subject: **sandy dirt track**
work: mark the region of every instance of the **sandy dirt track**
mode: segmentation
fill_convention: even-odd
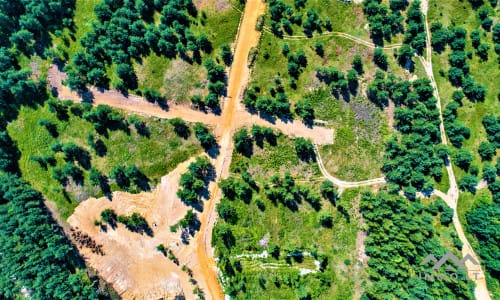
[[[454,210],[453,223],[459,238],[463,242],[462,253],[463,257],[469,256],[473,257],[476,261],[480,262],[479,258],[475,253],[472,247],[465,236],[462,226],[458,218],[457,207],[459,196],[459,191],[453,169],[450,162],[446,166],[450,184],[450,187],[445,197],[442,197],[445,202]],[[437,102],[437,107],[440,113],[440,120],[441,118],[440,128],[442,143],[446,145],[447,141],[442,114],[441,101],[439,94],[438,87],[435,80],[433,72],[431,36],[428,21],[428,0],[423,0],[421,3],[421,9],[424,15],[425,20],[426,38],[426,59],[419,57],[429,78],[434,89],[434,95],[438,101]],[[476,284],[474,291],[475,299],[487,300],[491,299],[491,297],[487,287],[485,276],[483,271],[481,265],[473,265],[469,260],[465,264],[469,278]],[[449,157],[447,161],[451,161]]]
[[[106,281],[112,283],[115,288],[125,299],[170,297],[181,288],[187,298],[193,298],[192,292],[193,287],[188,281],[187,275],[177,266],[164,257],[156,250],[156,246],[162,243],[171,247],[182,264],[186,263],[193,271],[194,277],[204,291],[206,299],[221,299],[225,296],[219,283],[216,265],[210,244],[212,230],[216,217],[215,206],[220,197],[220,191],[215,183],[209,185],[210,197],[204,204],[203,212],[199,216],[201,223],[200,230],[191,241],[189,246],[183,246],[177,234],[169,233],[169,226],[178,221],[185,213],[187,209],[176,196],[179,176],[187,166],[188,162],[182,164],[162,180],[161,186],[153,192],[134,195],[123,193],[115,193],[113,202],[104,198],[88,200],[79,205],[68,221],[72,227],[90,235],[98,244],[102,244],[105,255],[100,256],[85,249],[81,249],[89,264],[96,268]],[[214,126],[219,139],[220,153],[217,159],[211,161],[215,166],[217,179],[228,176],[232,152],[232,135],[235,126],[244,125],[249,116],[237,116],[237,103],[248,80],[249,74],[247,60],[250,49],[258,45],[260,33],[255,30],[257,17],[265,11],[265,4],[260,0],[253,0],[246,3],[244,15],[241,24],[228,83],[228,93],[221,116],[208,115],[181,105],[169,105],[167,112],[137,96],[126,97],[115,91],[100,91],[91,87],[93,104],[106,104],[116,108],[151,116],[166,118],[180,117],[191,122],[199,121]],[[134,210],[145,216],[149,224],[155,224],[153,238],[130,232],[121,226],[106,233],[100,231],[94,224],[102,209],[113,207],[118,214],[131,214]],[[62,85],[64,75],[53,65],[49,75],[50,84],[57,89],[59,98],[81,101],[81,97]],[[333,140],[333,132],[325,129],[326,135],[321,136],[321,140]],[[276,122],[277,126],[290,126],[281,122]],[[310,130],[304,126],[306,134],[310,134]],[[247,113],[240,109],[239,114]]]
[[[219,123],[220,147],[220,153],[215,163],[216,173],[217,179],[226,178],[229,174],[229,168],[233,149],[232,138],[232,133],[234,129],[235,112],[237,104],[244,88],[248,81],[250,71],[247,66],[248,55],[252,47],[257,47],[260,35],[255,29],[259,15],[263,14],[265,10],[265,5],[262,0],[250,0],[246,2],[242,21],[241,22],[232,65],[229,76],[228,85],[228,99],[224,103],[221,123]],[[216,203],[220,200],[221,192],[217,184],[212,184],[210,188],[210,197],[201,216],[201,227],[200,234],[196,235],[197,253],[199,258],[200,266],[209,289],[209,293],[212,299],[222,299],[224,294],[218,281],[218,277],[216,273],[216,264],[214,260],[214,251],[211,245],[212,231],[216,218],[216,213],[215,209]]]
[[[231,95],[231,77],[228,88],[228,93],[222,115],[217,115],[192,109],[188,104],[184,104],[168,103],[168,109],[163,109],[159,106],[146,101],[143,97],[132,95],[125,96],[119,92],[114,90],[101,90],[94,87],[89,88],[93,96],[91,101],[95,105],[103,104],[126,111],[142,115],[168,119],[178,117],[190,122],[201,122],[214,128],[215,133],[218,137],[222,137],[226,129],[228,104],[239,101],[239,94],[241,97],[242,89],[239,89],[235,101]],[[331,144],[333,141],[334,130],[318,126],[311,128],[306,126],[299,120],[283,121],[279,119],[272,122],[262,118],[255,114],[251,114],[241,105],[235,104],[232,113],[234,122],[233,129],[245,126],[257,125],[271,127],[291,136],[309,138],[316,144]],[[82,102],[82,97],[65,86],[62,83],[66,76],[56,65],[52,65],[49,70],[49,82],[51,86],[57,90],[58,97],[63,100],[70,100],[78,102]],[[247,73],[245,81],[241,82],[242,87],[246,85],[248,78]],[[237,67],[236,63],[241,63],[235,59],[233,63],[233,69]],[[243,64],[246,69],[246,57]]]
[[[179,221],[188,209],[176,196],[177,187],[180,176],[186,169],[191,160],[181,164],[168,175],[163,177],[158,187],[152,192],[136,194],[131,194],[123,192],[114,192],[112,202],[104,197],[99,199],[91,198],[81,203],[67,221],[72,228],[87,234],[98,244],[102,245],[105,256],[93,253],[87,248],[79,247],[88,264],[98,271],[101,276],[114,287],[123,299],[157,299],[161,298],[172,299],[183,290],[189,300],[193,297],[191,293],[194,287],[189,281],[188,275],[181,268],[157,251],[156,247],[160,244],[170,247],[181,262],[186,264],[190,267],[196,263],[190,263],[192,249],[182,244],[179,234],[170,233],[169,227]],[[107,208],[111,208],[118,214],[129,215],[136,212],[144,216],[154,233],[153,237],[143,234],[135,233],[130,231],[120,224],[114,229],[107,225],[107,232],[101,231],[99,227],[94,225],[94,220],[99,220],[101,211]]]

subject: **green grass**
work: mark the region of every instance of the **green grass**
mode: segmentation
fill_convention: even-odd
[[[254,155],[249,159],[236,151],[234,152],[230,168],[231,172],[237,172],[241,169],[247,167],[251,175],[255,178],[263,179],[268,177],[276,171],[283,172],[287,170],[300,179],[309,180],[317,180],[321,174],[318,167],[315,162],[306,163],[300,160],[297,156],[293,140],[289,139],[285,135],[279,134],[277,141],[277,147],[272,147],[266,141],[264,149],[254,145]]]
[[[311,97],[316,107],[320,108],[319,118],[330,120],[331,124],[335,131],[335,137],[333,145],[325,145],[320,147],[320,154],[324,162],[326,167],[331,174],[344,180],[350,180],[354,181],[380,177],[382,176],[381,167],[385,145],[384,141],[389,136],[389,129],[382,112],[376,108],[374,104],[363,98],[357,98],[348,103],[329,96],[327,91],[319,91]],[[361,112],[365,110],[369,112],[369,117],[357,120],[357,112]]]
[[[150,187],[154,188],[159,179],[173,169],[180,163],[201,150],[201,148],[192,136],[187,140],[177,137],[173,131],[173,127],[165,120],[139,117],[146,125],[150,132],[150,137],[140,136],[132,125],[129,134],[122,131],[111,131],[108,137],[100,136],[96,133],[92,124],[80,118],[70,114],[70,119],[66,122],[59,121],[53,113],[49,112],[47,106],[34,109],[26,107],[21,108],[18,118],[8,126],[8,131],[22,154],[19,163],[23,177],[48,200],[55,202],[61,215],[65,218],[69,216],[80,201],[92,196],[97,197],[102,196],[100,189],[91,186],[88,180],[88,171],[84,171],[85,180],[83,186],[71,184],[66,188],[66,194],[61,184],[52,178],[52,167],[45,170],[37,163],[30,160],[30,155],[45,155],[52,154],[50,147],[55,141],[66,142],[72,141],[89,152],[92,158],[90,164],[108,176],[112,168],[117,165],[128,165],[135,164],[150,180]],[[98,157],[87,143],[87,136],[88,132],[100,137],[107,147],[107,154],[103,157]],[[53,138],[44,127],[38,125],[38,120],[42,118],[48,119],[56,124],[59,134],[59,138]],[[57,166],[62,167],[64,163],[62,154],[56,154]],[[118,189],[115,184],[111,184],[112,191]]]
[[[302,14],[303,18],[302,20],[305,20],[307,11],[311,9],[315,11],[319,14],[321,20],[323,21],[327,18],[330,18],[332,25],[332,31],[343,32],[362,38],[366,40],[370,40],[369,35],[369,30],[364,28],[368,23],[362,10],[362,5],[351,3],[344,3],[340,1],[318,0],[310,0],[306,2],[305,7],[298,10],[294,7],[294,1],[286,0],[282,2],[289,4],[298,14]],[[292,27],[293,29],[293,35],[304,35],[303,28],[294,24]],[[269,13],[266,19],[266,26],[270,26],[270,16]],[[314,35],[318,34],[316,31]]]
[[[495,78],[500,78],[500,70],[497,59],[498,57],[494,52],[491,32],[487,33],[482,29],[481,42],[490,44],[491,48],[488,54],[488,60],[483,62],[475,55],[475,51],[471,45],[469,35],[472,30],[480,28],[480,23],[476,13],[467,1],[441,1],[431,0],[429,8],[429,22],[441,21],[445,27],[452,24],[463,27],[467,30],[467,44],[465,52],[472,51],[473,54],[472,59],[467,60],[470,67],[470,74],[477,82],[483,85],[487,88],[487,94],[484,102],[472,103],[466,99],[463,100],[463,106],[458,109],[458,120],[462,121],[471,131],[471,136],[467,141],[465,139],[462,147],[474,153],[474,159],[471,165],[477,165],[481,171],[483,164],[477,150],[480,143],[487,140],[486,133],[482,124],[483,117],[488,114],[500,112],[500,103],[497,99],[497,96],[500,91],[500,86]],[[449,48],[441,54],[433,53],[433,65],[435,77],[438,86],[443,108],[451,101],[451,95],[455,89],[449,82],[446,73],[443,78],[439,73],[442,68],[445,72],[449,69],[448,54],[452,53]],[[458,168],[453,167],[458,181],[465,173]],[[457,150],[452,145],[452,150]]]
[[[318,193],[321,180],[316,164],[298,161],[292,140],[282,135],[278,138],[277,146],[273,147],[266,143],[262,149],[254,145],[254,152],[250,159],[234,152],[231,167],[232,176],[238,177],[240,172],[246,168],[261,188],[259,192],[254,192],[254,199],[248,205],[239,199],[230,202],[236,210],[239,219],[236,225],[230,225],[237,242],[232,251],[232,257],[241,254],[259,254],[265,249],[258,245],[263,236],[269,236],[269,242],[277,244],[281,250],[281,256],[277,259],[271,258],[238,258],[242,265],[242,272],[238,276],[246,277],[245,292],[256,299],[292,299],[297,297],[297,289],[283,284],[278,288],[274,283],[274,278],[299,277],[300,282],[304,284],[306,290],[319,299],[347,299],[355,297],[355,284],[360,290],[361,282],[365,280],[365,274],[356,257],[356,235],[360,228],[360,221],[355,212],[359,198],[360,190],[347,190],[339,201],[343,207],[347,208],[350,220],[340,213],[337,208],[323,200],[320,212],[316,211],[307,203],[300,203],[298,211],[292,211],[280,204],[276,205],[266,198],[262,186],[271,174],[278,172],[282,174],[288,170],[296,180],[296,184],[305,185]],[[312,258],[304,255],[304,261],[299,263],[292,259],[287,263],[285,250],[293,247],[302,251],[315,252],[328,257],[328,266],[323,274],[333,280],[330,287],[322,285],[319,281],[318,273],[299,276],[299,268],[315,269]],[[319,223],[319,214],[323,211],[329,211],[333,217],[333,229],[324,228]],[[257,198],[266,206],[262,212],[256,205]],[[244,297],[240,291],[237,297]],[[261,287],[259,280],[264,282]]]
[[[436,181],[435,179],[435,188],[445,193],[449,190],[450,186],[448,173],[446,168],[447,167],[443,166],[443,173],[442,177],[440,181]]]
[[[327,36],[298,40],[281,40],[269,33],[264,32],[259,47],[259,54],[253,68],[251,84],[259,86],[263,95],[269,94],[268,89],[274,85],[274,78],[280,78],[284,86],[286,94],[292,104],[304,98],[311,98],[315,113],[315,118],[328,122],[328,127],[335,129],[335,140],[334,145],[325,146],[321,148],[326,167],[332,175],[337,176],[345,180],[360,180],[381,176],[380,168],[384,147],[384,140],[392,130],[387,124],[388,115],[367,100],[363,91],[366,86],[373,79],[377,69],[372,60],[372,49],[340,37]],[[362,57],[364,69],[364,75],[360,77],[357,96],[351,95],[350,101],[338,100],[325,91],[326,86],[317,79],[315,73],[316,67],[325,66],[334,66],[346,73],[351,67],[351,62],[356,53]],[[281,47],[285,42],[289,45],[290,53],[295,53],[301,49],[305,51],[308,60],[308,64],[299,77],[296,89],[292,89],[288,83],[289,77],[287,70],[287,59],[281,52]],[[389,72],[406,79],[410,77],[398,67],[391,51],[386,51],[389,63]],[[318,39],[323,43],[325,52],[324,57],[319,57],[313,48]],[[356,114],[361,112],[369,116],[361,121],[356,120]]]
[[[81,46],[80,41],[92,28],[92,22],[97,21],[97,18],[94,12],[94,7],[102,1],[100,0],[76,0],[76,5],[74,15],[75,32],[71,33],[68,29],[65,29],[63,33],[60,37],[53,36],[56,49],[61,50],[66,53],[65,57],[70,58],[79,50]]]
[[[143,59],[142,64],[136,64],[135,68],[139,79],[139,89],[151,88],[160,92],[170,100],[177,102],[181,102],[188,101],[190,96],[197,94],[205,95],[207,92],[203,82],[206,78],[206,71],[203,65],[199,65],[195,63],[189,64],[178,58],[173,60],[164,57],[160,57],[152,53]],[[192,25],[191,29],[195,35],[202,33],[206,34],[211,42],[213,49],[212,53],[203,56],[203,58],[209,57],[217,59],[220,53],[220,47],[224,44],[231,45],[235,39],[241,15],[241,13],[234,8],[229,6],[224,11],[220,12],[213,10],[206,11],[207,18],[202,24],[201,17],[201,10],[196,24]],[[242,8],[238,1],[230,1],[234,6],[242,10]]]

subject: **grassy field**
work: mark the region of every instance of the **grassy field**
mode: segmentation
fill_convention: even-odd
[[[429,8],[429,22],[441,21],[445,27],[452,24],[463,27],[467,30],[467,44],[465,52],[472,51],[473,55],[471,59],[466,60],[470,66],[470,74],[475,80],[487,88],[487,94],[484,102],[473,103],[466,99],[463,100],[463,106],[458,109],[458,120],[462,121],[471,131],[471,136],[467,141],[465,139],[462,147],[474,153],[474,159],[471,165],[477,165],[481,171],[484,164],[476,150],[480,143],[487,140],[486,133],[482,124],[482,120],[485,115],[492,113],[498,113],[500,110],[500,103],[497,98],[498,93],[500,93],[500,86],[497,80],[491,80],[494,78],[500,78],[500,70],[497,58],[499,57],[494,52],[491,32],[488,33],[481,29],[481,41],[485,43],[489,43],[491,47],[489,52],[487,61],[480,61],[479,57],[475,55],[475,51],[471,44],[469,35],[472,30],[480,28],[480,22],[476,11],[472,9],[471,4],[467,1],[443,1],[431,0]],[[447,50],[440,54],[433,52],[433,65],[435,77],[444,108],[451,101],[452,92],[456,90],[450,83],[446,75],[444,76],[439,75],[440,69],[447,71],[450,66],[448,60],[448,55],[452,52],[448,47]],[[455,167],[454,168],[458,180],[466,173],[460,169]],[[452,147],[454,151],[457,148]]]
[[[325,162],[325,165],[331,174],[345,180],[350,180],[355,181],[379,177],[383,176],[381,170],[384,150],[384,140],[389,136],[389,129],[386,120],[385,115],[372,103],[365,98],[360,97],[356,98],[349,102],[345,102],[334,98],[329,95],[328,91],[320,90],[311,94],[311,99],[316,107],[320,108],[317,115],[322,120],[327,119],[335,130],[335,139],[333,145],[324,145],[319,148],[321,156]]]
[[[366,99],[365,92],[366,86],[372,80],[377,69],[373,62],[373,50],[363,45],[358,44],[340,37],[326,36],[309,39],[295,40],[280,40],[270,33],[264,32],[259,48],[259,54],[253,69],[251,85],[260,86],[262,95],[269,95],[268,88],[274,85],[274,78],[281,78],[287,96],[292,104],[301,99],[310,98],[315,111],[315,118],[327,122],[335,131],[335,145],[321,147],[321,154],[327,168],[331,174],[345,180],[360,180],[381,176],[380,168],[384,147],[384,140],[393,130],[388,124],[389,115],[387,109],[383,111]],[[356,95],[351,95],[349,99],[335,99],[327,90],[327,86],[319,82],[316,76],[316,67],[334,66],[345,73],[351,68],[351,62],[357,53],[362,57],[364,73],[359,79],[359,87]],[[297,53],[300,49],[304,50],[309,62],[299,77],[296,89],[291,88],[288,82],[290,78],[287,71],[287,58],[281,53],[281,48],[284,43],[288,44],[291,53]],[[393,56],[393,51],[386,51],[389,64],[389,72],[409,80],[411,74],[404,73],[397,65]],[[313,48],[317,41],[321,41],[324,46],[324,53],[323,57],[318,56]]]
[[[340,1],[318,0],[310,0],[305,3],[305,7],[298,10],[294,7],[294,1],[288,0],[282,1],[290,6],[305,18],[307,11],[311,10],[311,9],[317,12],[321,20],[330,19],[333,31],[349,33],[350,34],[364,39],[369,41],[369,31],[365,27],[368,22],[365,17],[362,10],[362,4],[346,3]],[[293,29],[293,35],[305,36],[302,28],[294,24],[292,27]],[[270,26],[270,18],[268,15],[266,25]],[[315,35],[319,34],[316,31]]]
[[[441,181],[437,182],[436,180],[435,183],[435,188],[445,193],[449,190],[450,186],[448,173],[446,169],[447,168],[443,166],[443,171]]]
[[[295,212],[280,204],[273,204],[265,195],[263,185],[277,171],[282,177],[285,171],[290,171],[297,185],[303,185],[317,192],[322,179],[316,164],[302,162],[297,157],[292,140],[280,135],[277,140],[277,146],[271,146],[266,142],[262,149],[255,145],[253,155],[249,158],[234,152],[231,168],[231,176],[238,178],[243,170],[247,170],[260,187],[260,192],[254,192],[253,199],[247,204],[240,199],[229,202],[237,211],[238,221],[235,225],[229,225],[237,241],[231,253],[242,264],[242,271],[238,274],[239,278],[245,278],[245,293],[257,299],[294,299],[304,291],[319,299],[347,299],[355,297],[355,293],[360,293],[361,286],[365,279],[363,269],[357,259],[356,244],[357,233],[360,229],[359,216],[355,209],[359,200],[359,190],[347,190],[335,206],[323,200],[319,212],[306,203],[301,203]],[[300,269],[315,270],[314,258],[305,254],[302,260],[294,260],[286,256],[286,249],[297,249],[327,257],[328,265],[324,272],[315,272],[305,275],[300,275]],[[250,257],[267,249],[258,244],[263,238],[279,246],[282,252],[278,259],[270,257],[264,258]],[[319,222],[319,214],[330,213],[333,218],[333,228],[322,227]],[[285,285],[282,280],[299,281],[302,287]],[[339,212],[339,204],[347,209],[347,217]],[[321,280],[331,281],[331,286]],[[219,218],[218,224],[226,222]],[[244,297],[240,290],[238,297]],[[275,284],[278,280],[282,284]]]
[[[206,95],[206,87],[204,82],[207,76],[205,66],[194,63],[190,64],[178,58],[173,60],[164,57],[160,57],[152,53],[143,59],[141,64],[136,64],[136,70],[139,80],[139,89],[151,88],[160,92],[170,100],[178,102],[188,101],[190,96],[198,94]],[[201,33],[205,33],[211,42],[214,50],[207,57],[218,59],[220,52],[220,47],[225,44],[232,45],[235,39],[241,15],[240,10],[244,8],[238,1],[232,0],[225,3],[223,11],[218,11],[212,7],[204,6],[201,10],[196,24],[191,26],[191,29],[195,35]],[[207,18],[202,21],[201,14],[206,14]]]
[[[133,125],[129,126],[131,132],[127,133],[121,130],[111,131],[108,136],[97,134],[91,123],[70,113],[69,121],[61,121],[45,106],[34,109],[23,107],[20,112],[18,119],[8,125],[8,132],[16,143],[22,154],[19,164],[24,178],[30,182],[33,187],[41,192],[45,198],[56,203],[59,211],[64,218],[68,217],[79,202],[88,198],[102,196],[102,192],[99,188],[91,186],[88,179],[88,171],[84,169],[84,185],[78,185],[71,183],[64,189],[62,185],[52,177],[52,166],[45,169],[29,158],[33,155],[52,155],[51,145],[56,141],[65,143],[72,142],[85,149],[91,156],[91,166],[101,171],[104,175],[109,176],[111,169],[117,165],[130,165],[134,164],[149,178],[151,188],[154,188],[160,177],[166,174],[180,163],[201,150],[201,148],[192,135],[187,141],[176,135],[167,120],[137,117],[145,123],[150,137],[139,135]],[[104,157],[97,156],[95,151],[90,148],[87,142],[88,133],[94,134],[95,138],[100,137],[108,150]],[[59,135],[56,139],[43,127],[38,125],[38,121],[43,118],[49,120],[56,124]],[[64,163],[62,155],[56,153],[57,167],[62,167]],[[118,186],[111,181],[111,190],[117,190]]]
[[[76,4],[74,16],[74,33],[70,32],[69,29],[65,29],[62,35],[58,37],[53,36],[54,40],[54,45],[56,49],[61,50],[66,53],[66,58],[70,58],[81,48],[80,41],[92,28],[92,22],[97,21],[97,18],[94,12],[94,7],[102,1],[100,0],[76,0]]]

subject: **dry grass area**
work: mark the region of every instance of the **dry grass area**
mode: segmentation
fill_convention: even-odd
[[[180,269],[183,263],[193,270],[194,277],[201,285],[205,281],[201,278],[197,278],[200,273],[197,269],[196,244],[186,245],[182,243],[179,232],[171,233],[169,227],[181,219],[189,208],[180,201],[176,195],[180,175],[185,171],[192,159],[179,165],[174,171],[163,177],[158,187],[152,192],[136,194],[131,194],[123,192],[114,192],[112,202],[106,198],[91,198],[83,202],[76,208],[74,214],[67,220],[73,229],[89,235],[98,245],[102,245],[103,256],[93,253],[89,249],[79,246],[81,252],[90,266],[97,270],[102,278],[112,285],[123,299],[174,299],[177,295],[184,294],[187,299],[193,298],[194,285],[190,283],[188,274]],[[100,219],[101,211],[110,207],[118,214],[129,215],[136,212],[142,215],[147,221],[153,232],[153,236],[131,232],[124,225],[120,224],[114,229],[107,225],[107,230],[101,230],[99,226],[94,226],[94,221]],[[160,243],[171,249],[180,262],[179,266],[175,264],[156,249]],[[204,291],[207,287],[200,286]]]
[[[206,10],[211,11],[213,10],[220,13],[226,11],[226,10],[231,8],[231,4],[229,0],[194,0],[193,2],[198,9]]]

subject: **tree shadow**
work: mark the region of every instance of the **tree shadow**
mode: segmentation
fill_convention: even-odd
[[[220,153],[220,145],[217,143],[215,143],[212,147],[207,150],[206,149],[206,153],[210,156],[209,157],[213,159],[217,157]]]
[[[134,125],[135,128],[138,134],[144,137],[150,138],[150,133],[149,129],[145,123],[146,122],[136,122]]]
[[[95,98],[94,94],[88,89],[84,89],[86,90],[78,90],[77,93],[81,98],[83,103],[93,103],[93,102]]]

